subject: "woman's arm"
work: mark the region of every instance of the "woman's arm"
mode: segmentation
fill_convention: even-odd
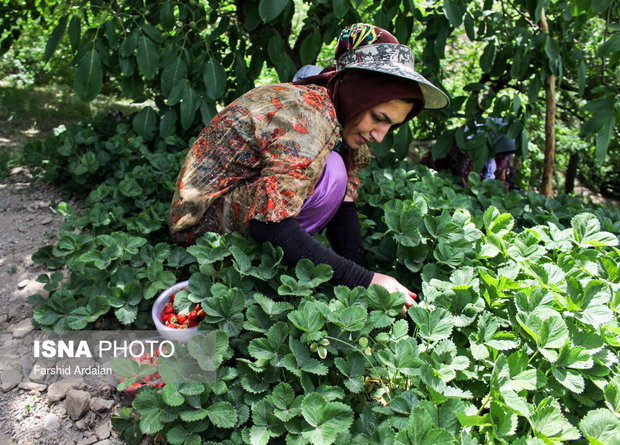
[[[392,277],[378,273],[374,273],[351,260],[338,255],[318,242],[302,228],[293,217],[277,222],[264,223],[257,220],[251,220],[249,226],[250,236],[258,242],[270,242],[275,246],[283,248],[285,262],[293,265],[303,258],[308,258],[315,264],[329,264],[335,272],[330,281],[334,284],[342,284],[352,288],[356,286],[368,287],[373,284],[381,285],[390,292],[401,292],[405,294],[406,301],[401,313],[405,313],[413,303],[416,295]]]

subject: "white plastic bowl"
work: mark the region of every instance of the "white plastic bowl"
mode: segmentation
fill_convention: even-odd
[[[188,288],[188,281],[184,281],[176,284],[162,292],[155,301],[152,308],[152,318],[160,335],[166,339],[171,340],[177,340],[184,343],[188,342],[190,338],[196,334],[198,330],[197,326],[190,328],[180,329],[170,328],[164,325],[161,320],[161,312],[169,300],[171,295],[176,293],[181,290]]]

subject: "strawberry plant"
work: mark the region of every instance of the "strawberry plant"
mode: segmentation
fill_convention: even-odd
[[[206,383],[175,383],[178,376],[159,366],[163,380],[175,396],[153,387],[138,390],[133,406],[141,416],[140,423],[143,433],[164,435],[170,443],[240,443],[261,444],[279,440],[296,443],[513,443],[560,442],[584,438],[599,444],[620,437],[617,400],[618,376],[616,307],[620,300],[618,239],[612,234],[601,230],[597,217],[584,212],[572,218],[570,228],[562,229],[552,223],[514,232],[514,217],[491,206],[484,214],[479,228],[459,211],[432,216],[426,210],[427,228],[451,224],[469,234],[476,242],[457,267],[440,260],[423,265],[420,276],[424,298],[404,316],[398,315],[405,297],[374,286],[369,289],[328,286],[329,268],[302,260],[296,267],[262,280],[255,277],[264,260],[278,262],[276,253],[249,249],[240,236],[208,234],[190,249],[200,269],[190,277],[190,287],[202,289],[200,302],[207,315],[200,329],[216,332],[216,380]],[[191,339],[184,360],[204,369],[210,366],[198,340]],[[411,247],[411,238],[438,246],[437,235],[424,232],[399,239],[398,246]],[[386,221],[393,208],[385,207]]]
[[[142,385],[136,389],[132,412],[124,411],[113,422],[129,443],[136,443],[142,434],[163,436],[169,443],[411,443],[549,443],[578,440],[594,443],[612,443],[619,438],[618,309],[620,302],[620,253],[617,249],[620,220],[618,208],[591,208],[574,199],[508,192],[496,181],[482,181],[472,173],[467,190],[421,166],[396,165],[388,170],[371,167],[365,173],[359,204],[368,262],[374,270],[395,275],[421,297],[405,316],[400,314],[405,298],[377,287],[352,289],[330,285],[331,268],[302,261],[293,268],[282,264],[281,252],[268,245],[259,246],[237,234],[207,234],[187,249],[169,244],[164,230],[171,187],[181,157],[171,143],[149,149],[127,127],[105,137],[92,129],[90,144],[109,155],[97,170],[77,169],[66,175],[60,161],[54,176],[86,194],[83,211],[60,204],[66,223],[55,245],[42,248],[33,259],[55,269],[66,266],[68,278],[57,272],[39,277],[50,297],[32,296],[35,323],[44,329],[152,328],[150,312],[155,295],[175,283],[189,278],[188,291],[176,294],[174,312],[187,315],[198,305],[205,313],[198,332],[214,334],[213,359],[208,352],[212,345],[198,336],[180,348],[181,358],[127,367],[125,385],[134,384],[130,379],[159,372],[164,386]],[[75,149],[92,150],[79,142],[75,148],[76,129],[54,140]],[[141,149],[115,157],[113,152],[130,141]]]

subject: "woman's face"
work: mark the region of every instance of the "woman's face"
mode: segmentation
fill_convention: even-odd
[[[349,121],[345,123],[342,132],[342,138],[350,148],[358,148],[362,145],[374,141],[381,142],[386,134],[393,125],[402,123],[414,105],[399,99],[395,99],[377,105],[366,110],[356,115]]]

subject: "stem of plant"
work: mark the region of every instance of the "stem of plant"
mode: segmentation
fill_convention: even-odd
[[[478,416],[480,415],[482,411],[490,401],[491,399],[491,393],[488,393],[483,402],[480,408],[477,413],[477,417]]]

